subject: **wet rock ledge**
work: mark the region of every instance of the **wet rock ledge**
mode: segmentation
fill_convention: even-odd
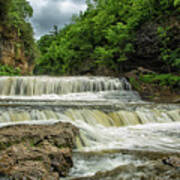
[[[72,149],[75,143],[75,138],[78,133],[78,129],[77,129],[68,123],[58,123],[51,125],[20,125],[5,127],[0,129],[0,179],[17,180],[54,180],[58,180],[62,176],[66,176],[69,169],[73,166],[72,157]]]

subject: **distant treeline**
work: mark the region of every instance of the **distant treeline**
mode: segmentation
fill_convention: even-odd
[[[41,52],[41,57],[37,59],[37,64],[35,68],[35,73],[40,74],[61,75],[95,73],[93,74],[104,73],[102,71],[110,71],[116,74],[131,70],[139,66],[151,69],[158,73],[160,72],[167,73],[177,73],[180,68],[180,49],[179,45],[180,39],[180,0],[94,0],[93,4],[90,0],[87,3],[88,7],[85,12],[81,12],[79,16],[73,16],[72,23],[59,30],[54,25],[54,32],[41,37],[41,38],[38,42],[38,46]]]

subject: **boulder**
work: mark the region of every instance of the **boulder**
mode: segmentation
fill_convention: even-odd
[[[23,125],[11,126],[0,129],[0,172],[1,176],[6,177],[12,180],[16,179],[21,180],[27,179],[28,180],[40,180],[38,179],[47,180],[58,180],[62,176],[66,176],[69,170],[73,166],[72,157],[72,149],[75,143],[75,137],[78,133],[78,130],[69,123],[57,123],[53,125]]]

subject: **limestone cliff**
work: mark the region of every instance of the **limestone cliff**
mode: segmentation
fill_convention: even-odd
[[[19,68],[20,69],[22,74],[26,74],[31,72],[33,68],[33,64],[28,56],[26,55],[24,45],[19,37],[17,29],[8,29],[8,28],[4,26],[0,26],[0,64],[7,65],[15,68]]]

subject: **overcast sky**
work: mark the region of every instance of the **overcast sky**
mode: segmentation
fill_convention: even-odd
[[[69,23],[71,18],[73,14],[77,14],[81,11],[84,11],[86,8],[85,0],[28,0],[32,6],[34,10],[34,14],[32,19],[31,20],[34,28],[35,34],[36,39],[48,32],[52,29],[53,25],[58,25],[59,28],[62,28],[64,25]]]

